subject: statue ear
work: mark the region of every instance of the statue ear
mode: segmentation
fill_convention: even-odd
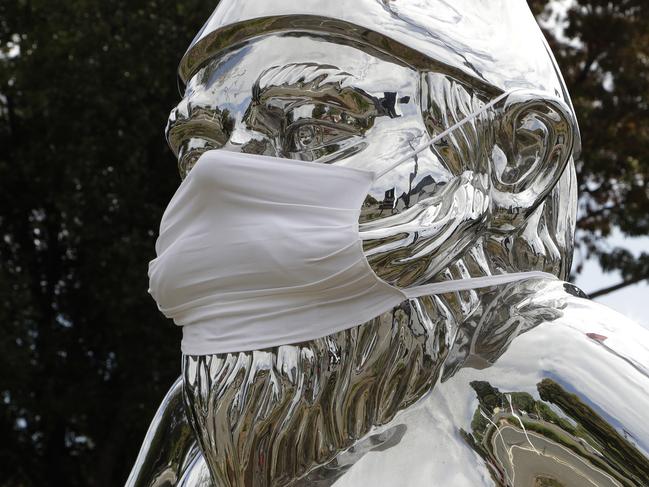
[[[576,121],[571,109],[562,101],[544,94],[526,91],[522,92],[516,91],[506,98],[503,107],[499,112],[499,119],[496,124],[495,143],[491,153],[492,207],[492,216],[491,225],[493,230],[509,231],[519,227],[542,201],[560,178],[572,153],[575,137],[578,132]]]

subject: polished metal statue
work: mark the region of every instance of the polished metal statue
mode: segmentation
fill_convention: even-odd
[[[560,280],[534,279],[501,286],[409,300],[369,322],[316,340],[249,352],[183,357],[183,375],[172,387],[151,424],[127,486],[359,486],[649,486],[649,333],[616,313],[590,301],[579,289]],[[576,207],[574,156],[580,146],[575,114],[553,102],[571,103],[554,60],[524,0],[394,0],[286,1],[222,0],[181,61],[178,75],[186,85],[183,99],[171,114],[166,132],[184,178],[203,151],[219,149],[379,170],[510,89],[520,90],[375,183],[363,204],[359,225],[368,233],[363,247],[374,272],[386,281],[399,286],[528,270],[543,270],[567,279],[572,257]]]

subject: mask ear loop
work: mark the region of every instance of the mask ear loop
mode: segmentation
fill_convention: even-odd
[[[476,118],[490,109],[498,103],[507,97],[516,90],[511,90],[503,93],[482,107],[443,131],[437,135],[431,140],[424,143],[418,147],[416,149],[381,171],[376,173],[375,179],[379,178],[400,165],[431,146],[464,124]]]

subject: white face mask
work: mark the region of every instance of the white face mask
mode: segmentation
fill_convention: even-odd
[[[217,150],[205,152],[173,196],[163,216],[156,246],[157,258],[149,263],[150,291],[163,313],[183,328],[182,352],[189,356],[253,350],[314,339],[364,323],[398,305],[408,298],[486,287],[534,277],[555,277],[543,272],[524,272],[448,281],[404,288],[391,286],[376,275],[364,255],[358,221],[361,205],[375,180],[436,142],[455,129],[489,109],[507,96],[510,92],[502,95],[388,167],[380,173],[340,166]]]

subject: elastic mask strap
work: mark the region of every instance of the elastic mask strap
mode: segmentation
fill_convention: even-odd
[[[533,278],[549,278],[554,280],[558,279],[555,275],[540,271],[526,271],[489,276],[445,281],[408,288],[399,288],[408,298],[414,298],[426,295],[434,295],[467,290],[476,289],[505,284],[521,280]]]
[[[424,143],[411,152],[380,172],[377,172],[375,179],[379,178],[400,165],[434,144],[464,124],[476,118],[490,109],[513,92],[518,90],[511,90],[503,93],[485,105],[480,109],[474,112],[440,133],[431,140]]]

